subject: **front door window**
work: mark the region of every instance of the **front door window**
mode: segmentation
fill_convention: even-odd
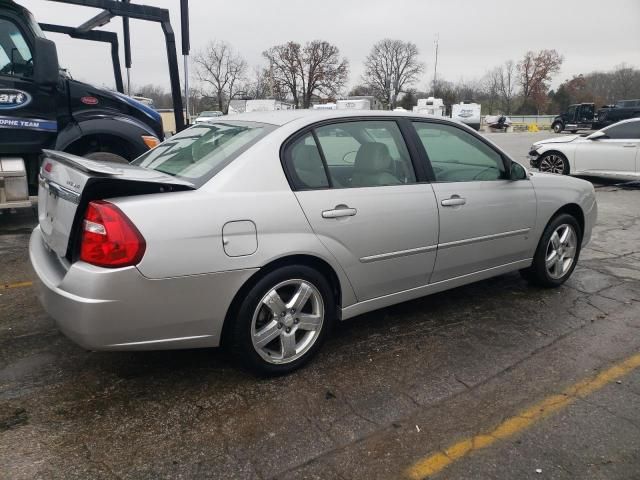
[[[33,74],[33,60],[32,53],[21,32],[14,23],[8,20],[0,18],[0,74],[5,75],[24,77],[31,77]]]

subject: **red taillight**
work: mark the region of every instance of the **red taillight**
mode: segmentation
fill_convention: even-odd
[[[114,268],[135,265],[142,259],[146,247],[145,240],[137,229],[121,210],[111,203],[104,201],[92,201],[88,205],[83,222],[80,255],[81,260],[94,265],[103,267]]]

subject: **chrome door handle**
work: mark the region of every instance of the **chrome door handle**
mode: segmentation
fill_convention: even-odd
[[[466,204],[466,199],[461,197],[457,195],[452,195],[450,198],[442,200],[441,203],[442,206],[458,206]]]
[[[337,205],[334,209],[330,210],[326,210],[322,212],[322,217],[329,219],[334,218],[338,218],[352,216],[356,215],[357,211],[355,208],[351,208],[345,205]]]

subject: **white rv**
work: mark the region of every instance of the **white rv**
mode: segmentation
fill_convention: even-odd
[[[314,110],[335,110],[337,107],[336,103],[326,103],[324,104],[316,104],[312,106],[313,111]]]
[[[467,103],[461,102],[461,103],[452,105],[452,112],[451,118],[466,124],[475,129],[475,130],[479,130],[481,121],[481,105],[476,103]]]
[[[291,110],[295,108],[295,106],[291,104],[276,100],[272,99],[262,99],[258,100],[246,100],[245,112],[266,111]]]
[[[417,106],[413,106],[413,112],[435,116],[444,117],[445,115],[445,106],[443,100],[439,98],[429,97],[425,99],[419,99]]]
[[[371,110],[371,103],[369,99],[347,99],[345,100],[339,100],[335,103],[338,110],[342,109],[349,110]]]

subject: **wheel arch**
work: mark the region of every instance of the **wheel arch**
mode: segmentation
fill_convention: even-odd
[[[141,154],[139,147],[135,145],[125,138],[112,134],[98,134],[96,133],[83,136],[75,140],[65,147],[64,151],[70,153],[81,156],[90,153],[102,151],[117,154],[130,161],[134,159]]]
[[[235,295],[225,315],[220,341],[220,346],[225,346],[227,340],[231,337],[230,332],[230,328],[232,324],[232,318],[238,310],[241,302],[246,296],[249,290],[262,278],[269,273],[286,266],[295,265],[303,265],[314,269],[321,273],[329,282],[333,292],[336,308],[336,315],[339,320],[342,306],[343,288],[343,283],[334,268],[325,260],[315,255],[303,254],[294,254],[275,259],[264,265],[245,282]]]
[[[585,215],[583,209],[578,204],[574,203],[569,203],[564,205],[554,212],[554,214],[548,219],[547,225],[554,219],[561,214],[565,213],[570,215],[576,218],[581,230],[580,235],[583,236],[585,228]]]

